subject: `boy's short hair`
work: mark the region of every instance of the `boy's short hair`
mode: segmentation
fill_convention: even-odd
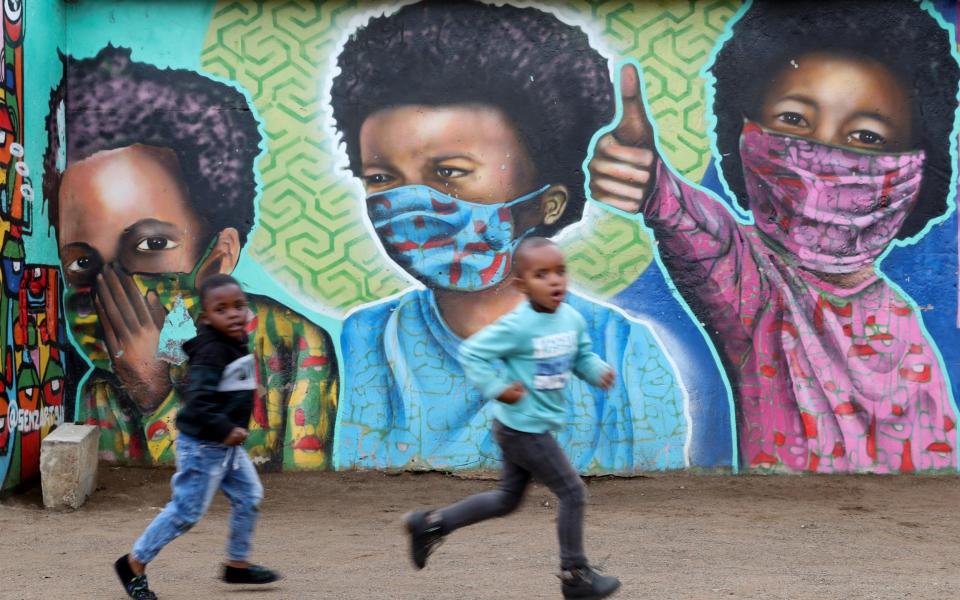
[[[487,4],[471,0],[448,0],[443,2],[423,1],[403,7],[391,15],[375,17],[352,33],[338,57],[339,74],[332,80],[331,95],[332,112],[355,176],[361,173],[359,134],[363,122],[376,111],[404,105],[442,106],[471,103],[489,105],[503,112],[519,133],[543,183],[563,183],[571,194],[566,209],[557,224],[540,227],[539,233],[550,236],[581,218],[585,202],[583,164],[593,133],[611,121],[614,111],[613,89],[606,59],[590,45],[588,37],[580,28],[562,22],[553,14],[534,8]]]
[[[903,239],[915,235],[925,227],[928,221],[944,214],[955,174],[954,160],[950,151],[960,76],[960,67],[952,52],[949,34],[923,6],[914,0],[833,0],[829,2],[813,2],[794,0],[756,0],[733,26],[731,35],[722,45],[709,69],[715,79],[713,110],[716,120],[716,137],[720,170],[740,205],[746,208],[746,193],[739,147],[744,115],[755,120],[766,87],[777,73],[800,55],[812,52],[824,52],[875,60],[891,71],[901,83],[911,101],[914,145],[926,153],[918,204],[907,217],[896,237]]]
[[[549,238],[538,236],[530,236],[522,240],[514,252],[513,257],[513,262],[516,268],[521,268],[524,254],[532,250],[549,246],[560,248],[558,244]]]
[[[254,203],[256,195],[255,161],[260,152],[261,137],[256,120],[243,94],[235,88],[192,71],[181,69],[164,69],[131,60],[131,50],[107,45],[94,58],[80,59],[62,55],[63,75],[59,85],[51,92],[49,112],[46,119],[47,146],[44,158],[43,192],[49,207],[50,223],[56,228],[59,216],[59,191],[62,175],[58,157],[65,152],[67,166],[100,152],[139,144],[171,149],[176,153],[179,169],[188,191],[187,200],[208,239],[228,227],[237,228],[242,246],[254,223]],[[67,147],[60,147],[64,137]]]
[[[232,285],[242,288],[238,280],[228,274],[218,273],[206,277],[202,280],[198,290],[200,301],[202,306],[208,293],[215,289]]]

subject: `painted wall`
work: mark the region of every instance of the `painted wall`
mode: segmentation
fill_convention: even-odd
[[[213,272],[233,273],[251,294],[250,345],[258,360],[259,386],[248,448],[264,468],[387,468],[452,470],[496,467],[497,451],[489,432],[493,407],[469,386],[455,357],[460,340],[520,302],[511,282],[511,250],[528,233],[555,237],[567,253],[573,290],[567,301],[583,315],[596,352],[618,371],[609,392],[571,380],[569,424],[557,436],[583,473],[726,467],[789,472],[956,470],[957,226],[955,213],[957,70],[954,5],[902,2],[790,5],[707,1],[536,4],[321,2],[77,2],[65,6],[64,59],[40,95],[45,108],[44,205],[59,247],[68,335],[86,366],[70,395],[80,419],[101,425],[103,456],[123,462],[170,462],[185,364],[179,344],[195,332],[196,283]],[[894,55],[871,40],[904,39]]]
[[[0,89],[0,227],[2,264],[0,302],[0,369],[4,383],[0,395],[0,494],[38,476],[40,441],[56,425],[73,418],[74,404],[66,392],[66,372],[70,366],[60,299],[62,291],[55,240],[48,235],[47,218],[39,195],[42,170],[43,122],[46,112],[35,99],[43,96],[46,72],[57,59],[52,49],[65,38],[64,14],[58,2],[23,2],[16,0],[3,3],[2,85]]]

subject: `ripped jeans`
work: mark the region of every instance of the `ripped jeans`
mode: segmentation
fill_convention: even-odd
[[[246,560],[250,552],[251,540],[263,495],[263,489],[254,465],[243,448],[239,446],[230,447],[220,443],[202,440],[180,433],[176,439],[176,460],[177,470],[171,481],[172,499],[146,529],[133,546],[132,557],[143,564],[152,561],[163,547],[190,529],[205,514],[218,488],[222,490],[231,503],[230,532],[227,545],[228,560]]]

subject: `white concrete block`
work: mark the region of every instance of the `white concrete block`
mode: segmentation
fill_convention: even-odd
[[[41,446],[40,469],[44,505],[49,508],[79,508],[94,491],[97,484],[97,478],[99,431],[98,427],[87,425],[63,424],[57,428],[44,439]]]

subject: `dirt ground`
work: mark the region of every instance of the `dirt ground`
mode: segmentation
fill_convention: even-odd
[[[631,479],[605,478],[588,480],[590,499],[586,530],[588,556],[624,581],[618,599],[764,598],[768,600],[954,598],[960,585],[960,480],[952,477],[774,477],[665,475]],[[205,520],[167,548],[149,568],[152,586],[163,599],[203,600],[208,598],[291,599],[477,600],[560,598],[554,525],[556,503],[545,487],[533,486],[519,513],[455,532],[436,553],[425,571],[415,572],[408,560],[399,517],[410,508],[440,505],[495,485],[491,480],[467,480],[435,474],[303,473],[264,475],[266,495],[253,558],[281,570],[286,579],[268,589],[232,588],[215,580],[225,538],[228,506],[220,495]],[[170,470],[125,468],[101,467],[101,490],[78,512],[43,511],[38,490],[4,500],[0,506],[0,599],[124,598],[110,568],[168,499]]]

